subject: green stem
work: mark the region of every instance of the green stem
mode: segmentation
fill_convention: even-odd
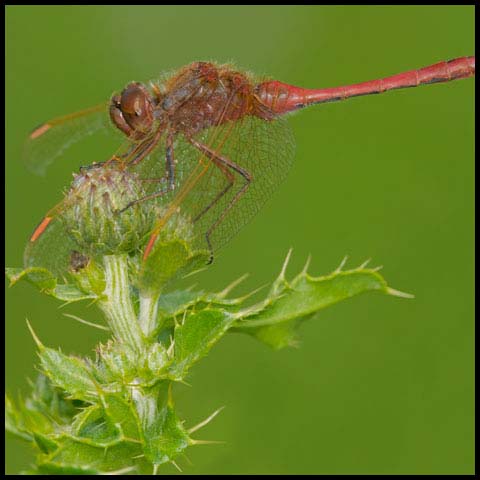
[[[157,327],[157,316],[159,293],[149,294],[141,291],[139,297],[140,304],[139,307],[139,317],[138,321],[143,333],[148,338]]]
[[[144,347],[144,343],[143,336],[134,311],[130,296],[130,284],[128,276],[128,272],[127,255],[111,255],[102,257],[105,269],[105,275],[106,287],[104,291],[105,300],[98,301],[99,306],[105,314],[108,323],[115,337],[121,342],[130,345],[136,352],[141,352]]]
[[[158,412],[163,408],[167,398],[169,382],[161,382],[153,387],[145,388],[142,387],[142,379],[136,378],[131,382],[130,389],[133,400],[144,430],[151,428],[153,423],[158,419]]]

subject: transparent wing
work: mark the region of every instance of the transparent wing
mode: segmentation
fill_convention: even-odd
[[[105,128],[111,128],[108,111],[108,103],[103,103],[96,106],[77,112],[53,119],[43,124],[34,130],[29,136],[24,146],[23,157],[28,169],[38,175],[44,175],[47,168],[57,158],[71,145],[85,137]]]
[[[174,190],[169,189],[166,175],[167,131],[148,156],[136,165],[129,167],[138,173],[144,184],[146,195],[161,192],[153,201],[165,208],[162,216],[152,230],[153,234],[158,233],[178,209],[189,216],[194,224],[198,247],[217,250],[235,235],[260,209],[288,174],[294,158],[294,138],[286,120],[281,118],[269,122],[251,115],[235,121],[222,121],[226,118],[235,118],[235,103],[225,97],[225,107],[214,126],[203,131],[194,137],[193,142],[177,132],[173,144],[174,170]],[[88,114],[69,116],[48,123],[36,130],[31,137],[31,145],[36,144],[31,160],[37,171],[43,169],[69,145],[81,137],[103,127],[107,123],[106,104],[89,110]],[[68,268],[72,250],[77,250],[76,245],[65,232],[61,219],[56,218],[36,241],[29,244],[25,254],[25,265],[45,266],[57,272],[65,272]],[[139,146],[133,145],[122,158],[125,166],[143,144]],[[72,135],[67,135],[67,141],[61,131],[72,131],[68,125],[76,125]],[[55,137],[62,138],[60,151]],[[51,142],[57,146],[52,151]],[[36,142],[42,139],[42,144]]]
[[[106,169],[124,169],[125,165],[122,160],[128,162],[141,145],[127,141],[117,150],[118,162],[110,159],[105,162],[93,164],[83,168],[75,177],[68,192],[64,192],[63,199],[46,213],[44,219],[38,224],[26,245],[24,253],[24,267],[40,267],[48,269],[58,277],[63,279],[72,266],[72,253],[76,252],[89,257],[97,254],[84,245],[80,245],[66,227],[65,217],[75,213],[76,209],[85,207],[85,202],[79,203],[94,191],[89,187],[90,183],[82,180],[95,177],[97,182],[107,181],[108,175],[101,180],[96,171],[102,172]],[[150,156],[147,163],[148,171],[143,172],[142,179],[148,176],[148,180],[159,171],[164,168],[164,156],[160,162],[158,154],[164,155],[165,148],[161,143],[158,147],[159,154],[155,153]],[[145,195],[154,187],[158,189],[157,182],[147,182],[145,184]],[[96,211],[83,212],[87,215],[97,215]],[[122,185],[113,185],[113,188],[121,189]],[[106,185],[98,183],[101,187]],[[70,229],[72,227],[70,219]]]
[[[179,134],[174,144],[174,153],[176,162],[175,175],[176,188],[161,198],[162,203],[169,206],[166,216],[171,215],[178,208],[189,216],[195,225],[196,241],[199,248],[211,248],[216,251],[232,238],[243,226],[251,220],[286,177],[293,162],[294,154],[294,138],[286,119],[267,121],[251,116],[232,122],[228,122],[204,131],[195,137],[196,141],[207,146],[209,150],[248,173],[250,182],[234,168],[227,166],[220,161],[215,162]],[[160,218],[156,230],[160,230],[169,218]]]
[[[254,117],[247,117],[224,127],[226,137],[219,135],[210,148],[239,167],[251,177],[250,183],[242,174],[229,167],[225,167],[233,177],[233,185],[228,188],[229,182],[224,172],[215,165],[210,166],[208,172],[201,181],[201,185],[194,197],[189,203],[189,207],[194,213],[196,219],[196,229],[202,233],[202,241],[206,241],[205,237],[209,232],[211,245],[214,251],[219,249],[250,221],[277,189],[286,177],[293,163],[295,148],[293,133],[285,119],[267,121]],[[226,192],[219,197],[221,191]]]
[[[41,267],[49,270],[59,278],[63,278],[70,266],[70,259],[73,251],[79,251],[78,244],[67,234],[62,220],[60,216],[55,216],[45,230],[34,242],[29,239],[24,252],[24,267]]]

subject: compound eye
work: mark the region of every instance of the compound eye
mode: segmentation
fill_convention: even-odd
[[[152,128],[153,120],[153,109],[151,96],[147,89],[142,84],[134,83],[127,86],[121,94],[120,108],[125,119],[132,128],[133,130],[144,133]]]
[[[128,114],[133,115],[140,116],[143,112],[147,99],[145,93],[139,87],[133,86],[135,87],[127,87],[122,94],[121,99],[121,108],[124,114]]]

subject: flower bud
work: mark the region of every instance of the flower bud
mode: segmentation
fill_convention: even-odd
[[[102,255],[128,253],[132,252],[141,247],[145,237],[153,227],[156,217],[156,206],[150,201],[143,201],[135,204],[131,203],[142,198],[146,195],[138,175],[124,168],[115,161],[108,164],[94,164],[90,167],[82,169],[80,173],[76,175],[66,196],[66,203],[68,207],[62,215],[66,230],[78,245],[80,250],[91,255]]]

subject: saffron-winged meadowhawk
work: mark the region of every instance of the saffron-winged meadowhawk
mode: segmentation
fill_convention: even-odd
[[[84,136],[107,126],[119,129],[125,136],[125,144],[105,163],[92,165],[92,169],[117,169],[139,177],[144,187],[142,194],[118,210],[120,215],[136,205],[145,202],[160,202],[165,208],[146,237],[143,258],[147,258],[159,234],[172,215],[179,211],[188,216],[194,226],[198,240],[213,253],[234,235],[260,208],[287,175],[294,156],[294,140],[285,117],[287,113],[312,105],[343,100],[357,96],[381,93],[391,90],[465,78],[475,75],[475,56],[459,58],[376,80],[340,87],[321,89],[307,89],[272,80],[257,80],[250,74],[236,70],[233,66],[202,62],[193,63],[156,81],[145,84],[133,81],[106,103],[46,122],[31,133],[26,145],[26,159],[32,170],[41,172],[72,143]],[[25,261],[27,266],[52,266],[51,257],[55,257],[60,269],[67,268],[67,252],[76,250],[75,242],[65,234],[61,222],[55,220],[66,210],[75,207],[65,199],[48,212],[31,237],[26,250]]]

